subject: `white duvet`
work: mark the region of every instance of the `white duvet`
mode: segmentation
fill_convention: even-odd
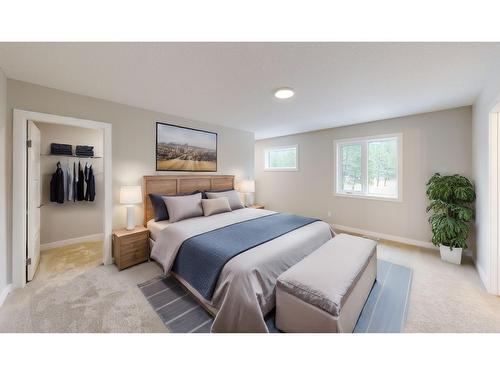
[[[330,226],[324,222],[318,221],[305,226],[251,249],[234,257],[223,267],[211,301],[204,301],[211,309],[217,311],[211,332],[267,332],[264,316],[275,307],[275,289],[277,277],[290,267],[318,248],[332,237],[332,232]],[[197,217],[170,224],[160,232],[152,249],[151,257],[161,264],[166,273],[170,271],[178,251],[183,242],[193,236],[235,223],[275,213],[273,211],[245,208],[230,212],[206,217]]]

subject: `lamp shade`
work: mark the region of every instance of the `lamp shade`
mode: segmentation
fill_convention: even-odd
[[[240,188],[240,192],[243,193],[254,193],[255,191],[255,181],[253,180],[243,180],[241,183]]]
[[[142,191],[141,186],[122,186],[120,190],[120,203],[123,204],[137,204],[142,202]]]

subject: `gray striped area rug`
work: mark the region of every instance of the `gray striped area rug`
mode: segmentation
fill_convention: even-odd
[[[361,313],[354,330],[355,333],[381,333],[385,332],[397,333],[403,331],[406,317],[412,278],[412,269],[384,261],[378,259],[377,266],[377,279]],[[170,331],[174,333],[209,333],[213,318],[191,295],[183,289],[173,277],[156,277],[138,286],[148,301]],[[270,332],[275,333],[279,332],[276,328],[274,322],[274,310],[266,318],[266,323]]]

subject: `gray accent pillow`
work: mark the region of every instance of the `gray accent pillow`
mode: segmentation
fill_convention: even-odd
[[[166,195],[154,194],[150,193],[149,195],[152,205],[154,213],[155,219],[154,217],[155,222],[167,220],[169,219],[169,217],[166,205],[163,199]],[[174,196],[182,196],[196,194],[201,192],[203,196],[203,192],[199,191],[195,191],[195,192],[187,194],[171,195]]]
[[[164,196],[163,199],[167,208],[169,216],[169,220],[171,223],[198,216],[203,216],[203,211],[201,203],[202,197],[202,193],[195,194],[186,196]]]
[[[203,211],[204,216],[210,216],[216,214],[232,211],[228,201],[227,197],[219,197],[221,198],[206,199],[202,199],[202,203]]]
[[[239,209],[244,208],[244,207],[240,199],[239,194],[236,190],[229,190],[231,191],[219,192],[206,192],[207,198],[210,199],[225,197],[228,199],[231,210],[235,210]]]

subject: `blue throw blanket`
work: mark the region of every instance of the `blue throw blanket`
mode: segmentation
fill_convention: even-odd
[[[201,294],[206,300],[211,300],[222,268],[228,261],[239,254],[318,220],[300,216],[282,213],[278,213],[237,223],[192,237],[184,241],[178,252],[172,270],[183,278]]]

